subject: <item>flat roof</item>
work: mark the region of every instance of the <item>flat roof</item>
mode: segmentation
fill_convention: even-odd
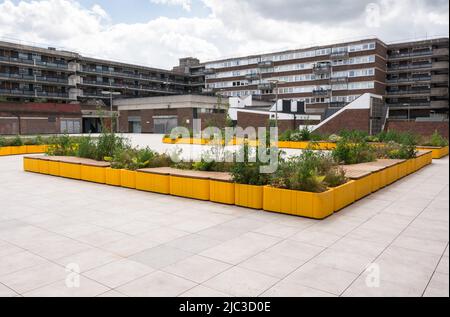
[[[216,97],[200,95],[190,95],[159,96],[155,97],[132,98],[126,99],[118,99],[114,101],[114,105],[118,107],[118,110],[134,110],[157,109],[169,109],[192,108],[218,109],[218,98]],[[229,107],[227,101],[223,100],[220,106],[224,109]]]

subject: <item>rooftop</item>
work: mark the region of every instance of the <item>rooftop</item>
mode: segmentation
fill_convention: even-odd
[[[433,164],[357,202],[329,218],[321,221],[138,191],[23,172],[21,156],[0,157],[0,172],[3,182],[0,192],[2,211],[0,215],[0,296],[290,296],[449,296],[449,159],[434,160]],[[81,270],[80,288],[65,287],[67,264],[78,264]],[[153,146],[161,151],[171,146],[160,144],[161,135],[140,135],[133,138],[133,143]],[[380,285],[366,284],[367,266],[379,268]]]

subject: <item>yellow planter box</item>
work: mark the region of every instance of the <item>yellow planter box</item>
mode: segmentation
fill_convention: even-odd
[[[263,209],[263,186],[252,185],[242,184],[235,184],[235,205],[249,208],[258,209]]]
[[[0,147],[0,156],[6,156],[11,155],[11,147]]]
[[[27,146],[11,146],[10,149],[11,152],[10,155],[16,155],[27,154]]]
[[[391,166],[386,169],[387,171],[387,183],[388,185],[393,183],[399,179],[398,165],[393,165],[395,166]]]
[[[398,179],[400,179],[408,175],[408,161],[404,161],[406,162],[399,163],[398,166]]]
[[[30,172],[39,173],[39,160],[37,159],[29,158],[25,157],[23,160],[23,164],[24,170]]]
[[[123,168],[120,172],[121,186],[127,188],[135,189],[136,187],[136,173],[135,171],[125,170]]]
[[[119,169],[105,168],[105,183],[109,185],[116,186],[121,186],[121,170]]]
[[[47,150],[47,146],[43,145],[27,145],[26,148],[26,152],[29,154],[41,153],[45,153]]]
[[[355,181],[350,180],[352,181],[347,182],[347,183],[337,187],[332,188],[334,195],[334,212],[338,211],[355,202],[356,198],[356,185]]]
[[[278,148],[291,148],[291,142],[289,141],[278,141]]]
[[[434,147],[422,146],[418,146],[417,149],[420,150],[428,150],[432,151],[432,159],[439,159],[444,157],[448,155],[449,153],[449,146],[441,147]]]
[[[48,174],[51,175],[56,176],[60,176],[60,163],[57,161],[47,161],[48,165]]]
[[[190,138],[179,138],[176,140],[176,144],[192,144],[192,139]]]
[[[210,180],[210,199],[211,201],[225,204],[229,204],[231,205],[235,203],[235,184],[231,182],[218,181],[214,180]]]
[[[136,189],[144,191],[153,192],[164,194],[170,194],[170,179],[169,175],[150,173],[137,170],[136,175]]]
[[[209,179],[196,178],[175,176],[170,175],[170,194],[172,195],[190,198],[202,200],[210,200],[210,188]]]
[[[358,200],[362,198],[367,196],[372,193],[373,174],[354,180],[355,182],[355,200]]]
[[[334,194],[332,189],[322,193],[314,193],[291,190],[275,188],[266,185],[263,190],[263,209],[269,211],[317,219],[323,219],[330,215],[334,212]]]
[[[106,167],[92,166],[82,164],[81,167],[81,180],[98,183],[105,184],[106,182]]]
[[[204,139],[193,138],[192,140],[191,138],[191,144],[200,145],[204,145],[208,144],[210,140]]]
[[[81,178],[81,165],[79,164],[69,163],[63,162],[59,162],[59,176],[72,179],[76,179],[80,180]]]
[[[408,159],[406,163],[407,169],[406,167],[407,171],[407,175],[414,173],[415,169],[415,159]]]
[[[40,159],[39,161],[38,159],[38,169],[40,174],[49,174],[49,161],[48,161],[44,159]],[[58,174],[59,176],[59,171]]]
[[[163,143],[170,144],[175,144],[176,142],[177,141],[170,138],[163,138]]]
[[[373,172],[372,175],[372,193],[377,191],[382,188],[382,177],[383,171],[381,170],[382,171]]]

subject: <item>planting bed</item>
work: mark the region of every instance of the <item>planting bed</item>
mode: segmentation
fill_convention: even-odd
[[[0,147],[0,156],[18,155],[29,154],[44,153],[47,151],[48,147],[47,145],[24,145],[20,146],[12,146]]]
[[[432,159],[432,151],[419,151],[417,158],[406,160],[379,160],[375,162],[344,166],[349,182],[321,193],[306,192],[276,188],[268,186],[257,186],[233,183],[228,173],[182,170],[164,167],[140,169],[136,171],[111,169],[109,163],[74,157],[28,156],[24,157],[24,170],[32,172],[88,181],[158,193],[228,204],[318,219],[323,219],[358,200],[431,163]]]

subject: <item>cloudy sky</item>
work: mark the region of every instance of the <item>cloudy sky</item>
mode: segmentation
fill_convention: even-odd
[[[194,56],[206,61],[221,58],[310,46],[314,44],[324,44],[370,36],[377,36],[387,42],[435,36],[448,36],[449,22],[449,0],[249,0],[31,0],[0,0],[0,40],[12,40],[30,44],[46,45],[73,50],[85,55],[157,67],[170,68],[178,63],[178,57]]]

